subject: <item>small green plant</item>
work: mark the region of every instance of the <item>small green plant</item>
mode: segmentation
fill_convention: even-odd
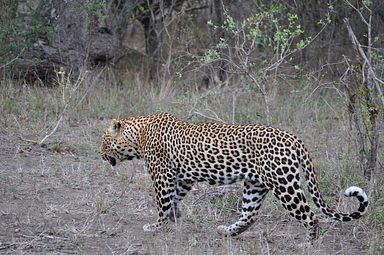
[[[107,11],[110,7],[110,4],[106,1],[92,0],[88,0],[90,1],[86,1],[84,8],[86,9],[88,18],[88,22],[99,22],[103,23],[108,18]]]
[[[270,65],[271,57],[276,59],[276,61],[281,62],[278,58],[284,59],[289,54],[306,46],[309,39],[305,40],[298,40],[299,36],[303,35],[304,31],[299,23],[297,14],[289,13],[287,9],[279,3],[274,3],[269,6],[261,5],[259,11],[253,15],[239,22],[235,22],[234,18],[225,9],[224,14],[225,21],[220,25],[213,24],[211,20],[207,23],[215,29],[222,29],[235,40],[235,44],[232,48],[236,55],[239,62],[248,56],[247,65],[241,66],[245,68],[253,67],[256,61],[260,69],[260,64]],[[228,42],[222,37],[214,49],[210,49],[206,55],[216,55],[221,50],[229,47]],[[267,54],[256,57],[251,55],[259,47],[268,48]],[[216,50],[216,54],[211,53]],[[292,43],[296,40],[296,44]]]
[[[109,212],[107,211],[111,208],[110,207],[103,199],[101,199],[97,201],[96,202],[94,206],[96,210],[96,212],[100,214],[105,214]]]

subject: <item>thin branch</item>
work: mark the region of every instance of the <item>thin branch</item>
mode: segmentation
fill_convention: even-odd
[[[18,57],[15,58],[11,60],[5,64],[1,66],[0,65],[0,69],[4,68],[12,63],[17,60],[18,60]]]
[[[50,133],[45,136],[38,144],[38,145],[42,145],[46,139],[47,139],[56,131],[62,120],[67,108],[68,104],[66,104],[63,111],[62,112],[55,126]]]
[[[24,47],[23,49],[21,49],[18,55],[13,59],[1,66],[0,65],[0,69],[4,68],[9,65],[15,61],[19,59],[20,56],[24,53],[25,49]]]
[[[185,12],[191,12],[199,10],[206,9],[208,8],[208,5],[204,5],[202,6],[187,8],[183,11]]]
[[[369,24],[366,20],[361,11],[357,9],[354,5],[347,0],[345,0],[346,3],[358,13],[361,19],[365,25],[369,26]]]
[[[318,33],[312,38],[308,41],[306,43],[303,47],[298,48],[294,49],[288,53],[285,53],[287,54],[281,56],[280,59],[277,60],[270,64],[265,70],[266,71],[270,71],[275,69],[275,68],[279,67],[282,62],[287,58],[297,52],[307,47],[315,41],[325,29],[327,26],[328,25],[324,25]]]
[[[359,54],[359,55],[364,61],[364,65],[366,65],[368,70],[368,75],[371,77],[377,91],[380,97],[381,101],[381,102],[384,106],[384,95],[381,88],[379,83],[383,84],[384,82],[376,76],[376,75],[367,56],[366,55],[361,45],[355,35],[351,27],[347,18],[346,19],[345,17],[344,22],[347,28],[349,35],[356,50]]]
[[[213,111],[209,109],[206,109],[215,115],[214,117],[209,116],[199,112],[195,111],[194,114],[198,115],[211,120],[220,122],[225,123],[225,121],[218,117],[218,115]]]

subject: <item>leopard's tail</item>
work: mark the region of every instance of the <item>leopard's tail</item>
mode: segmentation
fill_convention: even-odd
[[[317,178],[316,177],[313,164],[308,152],[303,146],[298,152],[299,160],[303,168],[307,182],[307,186],[310,194],[314,202],[319,209],[327,216],[339,221],[350,221],[354,219],[357,219],[364,215],[367,211],[368,203],[368,198],[364,190],[359,187],[353,186],[346,189],[344,195],[347,197],[356,197],[359,202],[359,208],[354,212],[348,214],[346,213],[342,213],[330,208],[324,201],[319,191]]]

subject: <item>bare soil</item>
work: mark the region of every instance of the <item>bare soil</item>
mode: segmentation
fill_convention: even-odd
[[[97,149],[105,122],[94,120],[86,124],[62,127],[41,146],[28,142],[38,137],[24,129],[22,138],[11,128],[3,127],[0,132],[0,254],[7,254],[379,254],[383,251],[381,231],[365,219],[349,223],[337,223],[329,221],[319,213],[322,230],[320,238],[313,246],[305,241],[306,233],[303,227],[288,215],[270,194],[261,209],[259,219],[251,229],[237,238],[222,238],[216,232],[216,227],[220,224],[228,224],[234,221],[238,215],[240,184],[224,187],[211,187],[200,183],[181,204],[182,217],[163,231],[156,233],[143,233],[142,225],[156,220],[156,210],[151,183],[143,162],[137,161],[124,163],[113,169],[98,158]]]

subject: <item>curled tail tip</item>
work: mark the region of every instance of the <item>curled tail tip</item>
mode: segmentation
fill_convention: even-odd
[[[364,190],[359,187],[355,186],[348,187],[345,191],[344,195],[347,197],[349,197],[354,196],[358,198],[360,202],[367,202],[368,200],[368,198]]]

